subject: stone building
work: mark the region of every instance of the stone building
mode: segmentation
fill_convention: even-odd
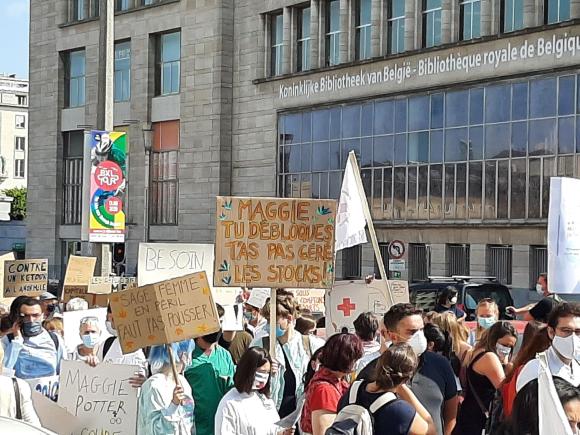
[[[338,197],[346,155],[355,149],[386,264],[389,242],[400,240],[406,249],[401,262],[391,262],[392,274],[413,280],[432,275],[493,275],[514,288],[529,289],[546,266],[546,231],[550,175],[576,176],[580,170],[578,72],[580,57],[580,0],[307,0],[238,0],[234,2],[170,0],[122,0],[116,2],[115,97],[115,126],[128,132],[130,147],[126,257],[128,273],[135,272],[138,243],[146,239],[162,242],[213,242],[215,196],[222,194],[297,197]],[[82,131],[95,125],[98,57],[98,11],[95,0],[31,1],[30,211],[28,255],[48,257],[57,277],[68,253],[86,249],[81,242]],[[337,257],[337,276],[356,277],[374,271],[372,250],[368,246],[347,250]],[[146,134],[139,123],[153,124],[151,156],[145,152]],[[147,177],[150,208],[144,214]]]

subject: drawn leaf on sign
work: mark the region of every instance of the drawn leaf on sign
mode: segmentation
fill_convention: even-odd
[[[334,218],[328,218],[328,224],[332,224],[330,225],[334,224],[335,220]]]
[[[202,324],[197,327],[197,332],[204,333],[208,331],[209,329],[207,325],[206,324]]]
[[[135,343],[132,341],[127,341],[126,344],[128,348],[133,348]]]
[[[222,280],[223,283],[229,285],[231,282],[231,276],[225,276],[227,277],[223,277]]]
[[[119,300],[119,296],[113,296],[112,299],[113,302],[118,302]]]
[[[226,219],[226,215],[222,212],[218,218],[220,221],[224,221]]]
[[[156,336],[154,335],[149,335],[148,338],[149,341],[154,341],[156,338]]]
[[[224,260],[223,263],[221,263],[218,269],[219,272],[225,272],[229,271],[230,267],[229,262],[228,264],[227,260]]]
[[[317,214],[321,216],[325,216],[326,215],[331,214],[331,209],[324,206],[319,206],[316,211]]]
[[[202,293],[206,296],[207,296],[211,293],[210,292],[209,288],[206,287],[202,289]]]
[[[225,201],[223,205],[221,206],[226,210],[231,210],[232,208],[232,200],[228,201]]]
[[[119,317],[121,318],[125,318],[129,315],[128,314],[126,310],[121,310],[119,313]]]
[[[327,273],[332,273],[334,270],[333,264],[328,264],[327,269]]]
[[[180,336],[183,335],[184,331],[182,328],[179,327],[175,329],[175,331],[176,335]]]

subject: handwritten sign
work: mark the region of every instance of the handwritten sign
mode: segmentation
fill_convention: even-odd
[[[334,278],[334,235],[336,211],[336,200],[277,199],[271,198],[217,197],[215,270],[214,275],[214,285],[220,286],[322,288],[331,288]]]
[[[41,423],[42,427],[60,435],[72,435],[80,432],[83,428],[78,419],[56,403],[36,391],[32,391],[31,398],[35,410]]]
[[[324,302],[325,290],[323,289],[286,289],[294,294],[297,303],[301,310],[309,310],[310,312],[325,313],[325,306]]]
[[[7,261],[11,261],[15,260],[15,257],[13,252],[9,252],[4,254],[0,255],[0,285],[2,285],[3,287],[4,281],[4,276],[3,278],[4,270],[4,263]],[[14,298],[0,298],[0,303],[3,303],[9,306],[10,306]],[[2,287],[2,292],[0,292],[0,294],[3,294],[3,289]]]
[[[29,259],[25,260],[4,261],[4,297],[16,297],[21,295],[32,296],[37,296],[47,291],[48,277],[48,259]]]
[[[136,285],[137,279],[134,277],[124,277],[111,276],[107,277],[92,277],[88,289],[88,293],[97,294],[108,294],[112,292],[121,291],[125,289],[130,286]]]
[[[61,364],[59,405],[78,418],[82,424],[82,429],[74,434],[98,433],[103,434],[134,435],[136,430],[137,406],[137,395],[138,389],[134,388],[129,384],[129,380],[139,368],[138,366],[102,363],[95,367],[91,367],[84,362],[63,360]]]
[[[64,286],[88,286],[93,275],[96,262],[96,257],[90,257],[70,256],[67,266],[64,282]]]
[[[205,272],[199,272],[163,282],[126,290],[122,292],[111,294],[111,307],[122,349],[125,354],[147,346],[169,343],[197,337],[218,331],[220,327],[217,310],[209,286]]]
[[[38,378],[28,379],[25,380],[29,385],[32,391],[35,391],[51,400],[56,402],[58,398],[59,392],[59,375],[53,375],[55,376],[50,376]]]
[[[63,289],[62,299],[65,304],[74,298],[81,298],[87,301],[89,308],[98,307],[107,307],[109,299],[109,294],[94,294],[88,293],[88,286],[65,286]]]
[[[247,304],[257,308],[262,309],[270,296],[271,292],[271,288],[252,288],[250,296],[248,299]]]

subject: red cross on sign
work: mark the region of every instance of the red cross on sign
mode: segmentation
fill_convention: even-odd
[[[353,302],[352,304],[350,298],[343,298],[342,304],[338,305],[337,308],[338,310],[342,311],[344,316],[346,317],[350,316],[351,312],[355,310],[356,306]]]

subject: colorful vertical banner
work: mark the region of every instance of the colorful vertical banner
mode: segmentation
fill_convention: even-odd
[[[93,130],[91,134],[90,142],[91,150],[91,169],[89,241],[101,243],[122,243],[125,239],[125,214],[123,210],[126,187],[126,132],[110,132]]]

